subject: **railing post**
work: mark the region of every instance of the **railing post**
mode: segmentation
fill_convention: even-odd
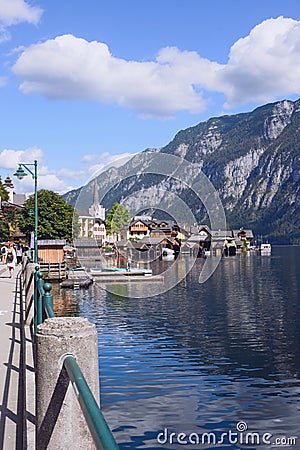
[[[43,321],[43,313],[42,294],[44,289],[43,285],[44,287],[43,273],[39,271],[38,272],[39,268],[37,265],[36,269],[37,271],[35,277],[36,275],[36,307],[37,321],[37,325],[41,324]]]
[[[52,288],[52,284],[50,283],[43,283],[44,293],[42,297],[43,313],[43,322],[46,318],[51,317],[55,317],[53,310],[53,296],[51,293]]]
[[[75,449],[95,449],[95,447],[82,412],[63,364],[65,356],[70,355],[74,356],[95,398],[99,400],[98,340],[95,325],[90,323],[87,319],[75,317],[47,318],[44,323],[37,327],[36,344],[37,365],[36,370],[36,412],[37,424],[36,447],[40,450]]]

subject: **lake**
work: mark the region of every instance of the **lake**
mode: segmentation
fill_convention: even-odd
[[[56,315],[77,315],[86,317],[97,326],[99,338],[101,404],[103,412],[121,449],[179,449],[184,448],[251,449],[290,448],[300,448],[300,247],[273,247],[272,256],[248,255],[223,258],[217,269],[207,282],[199,284],[198,280],[204,259],[199,258],[185,279],[169,291],[151,298],[124,298],[107,292],[95,283],[87,290],[54,289]],[[157,262],[157,271],[160,264],[173,264]]]

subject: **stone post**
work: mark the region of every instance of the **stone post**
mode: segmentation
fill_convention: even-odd
[[[99,401],[98,341],[95,326],[83,318],[65,317],[48,319],[42,324],[37,327],[36,344],[37,363],[36,368],[36,448],[40,450],[86,450],[95,449],[91,436],[84,417],[81,411],[74,389],[69,380],[66,370],[63,366],[63,360],[65,355],[73,355],[77,362],[96,400]]]

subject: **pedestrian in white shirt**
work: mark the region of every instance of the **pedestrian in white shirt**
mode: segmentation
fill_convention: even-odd
[[[10,243],[8,246],[6,254],[6,262],[5,260],[8,269],[9,269],[10,278],[11,278],[17,262],[16,252],[12,244]]]

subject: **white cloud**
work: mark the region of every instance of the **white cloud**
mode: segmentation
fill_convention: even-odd
[[[86,172],[83,170],[73,170],[66,168],[61,168],[57,173],[59,177],[70,180],[74,180],[79,181],[77,180],[82,179],[86,176]]]
[[[0,43],[5,42],[10,40],[11,36],[9,32],[8,31],[5,26],[1,25],[1,22],[0,24]]]
[[[179,65],[167,60],[167,50],[161,53],[155,62],[143,62],[127,61],[113,57],[110,53],[107,45],[97,42],[91,42],[69,35],[64,35],[51,40],[31,46],[22,53],[13,68],[14,72],[24,79],[20,87],[25,94],[40,93],[50,98],[72,98],[91,99],[106,103],[115,103],[125,107],[131,108],[148,115],[160,115],[165,116],[172,115],[175,111],[188,110],[195,112],[201,111],[206,106],[201,94],[196,92],[192,85],[196,78],[187,70],[178,71]],[[201,59],[195,54],[190,58]]]
[[[205,109],[209,98],[209,91],[223,93],[227,99],[227,106],[253,102],[271,101],[281,97],[300,93],[300,22],[287,18],[267,19],[252,29],[249,35],[239,40],[231,47],[227,64],[222,64],[203,58],[195,52],[180,50],[174,47],[168,47],[160,50],[155,60],[146,62],[130,61],[114,57],[106,44],[94,41],[90,42],[72,35],[65,35],[31,46],[24,50],[14,65],[13,70],[22,80],[20,88],[24,94],[39,93],[51,99],[90,99],[105,103],[112,103],[135,110],[145,116],[170,117],[180,111],[199,112]]]
[[[79,176],[84,178],[85,174],[82,170],[75,173],[67,169],[62,169],[57,171],[49,169],[43,162],[43,153],[41,149],[35,147],[24,150],[3,149],[0,153],[0,173],[1,171],[3,180],[8,174],[13,181],[16,192],[30,194],[34,191],[34,182],[32,177],[29,172],[24,169],[28,176],[24,177],[21,181],[12,175],[18,168],[19,164],[25,164],[33,173],[34,169],[34,160],[38,160],[38,189],[49,189],[59,193],[63,193],[74,188],[68,181],[70,179],[76,179],[78,182]]]
[[[0,22],[5,25],[8,26],[22,22],[26,22],[34,24],[38,23],[39,20],[42,14],[42,9],[38,7],[32,6],[27,2],[23,0],[0,0]]]
[[[0,154],[0,167],[6,169],[16,170],[21,162],[22,163],[27,164],[25,163],[33,164],[34,160],[38,160],[42,158],[42,150],[35,147],[24,150],[20,150],[4,149]]]
[[[32,24],[36,24],[38,23],[43,12],[41,8],[32,6],[27,2],[23,0],[0,0],[0,44],[7,41],[11,40],[11,35],[8,29],[11,26],[23,22],[27,22]]]
[[[51,169],[44,163],[44,159],[43,151],[36,147],[32,147],[25,150],[4,149],[0,153],[0,172],[3,181],[8,174],[13,181],[17,193],[21,193],[31,194],[34,189],[34,182],[32,176],[24,169],[28,176],[20,180],[13,176],[14,172],[18,169],[19,164],[25,164],[30,170],[34,171],[34,160],[38,160],[38,189],[47,189],[52,190],[61,194],[83,185],[88,181],[87,178],[91,179],[103,171],[111,167],[118,167],[124,164],[134,155],[127,153],[113,155],[107,152],[100,154],[90,154],[83,156],[81,164],[77,170],[73,170],[68,168],[55,169]]]
[[[98,157],[100,157],[96,154],[87,154],[83,156],[82,161],[84,163],[89,163],[93,161],[97,160]]]
[[[289,18],[278,17],[277,19],[269,19],[256,26],[247,37],[240,39],[231,47],[228,64],[219,74],[220,84],[224,83],[224,89],[229,105],[235,105],[247,102],[258,102],[271,101],[279,97],[291,95],[300,93],[300,22]]]
[[[108,152],[105,152],[99,155],[95,154],[88,154],[82,157],[82,162],[89,165],[87,171],[90,178],[93,178],[97,176],[102,172],[106,170],[111,167],[119,167],[126,163],[130,159],[135,155],[130,153],[125,153],[113,155]],[[87,180],[84,181],[87,182]]]

